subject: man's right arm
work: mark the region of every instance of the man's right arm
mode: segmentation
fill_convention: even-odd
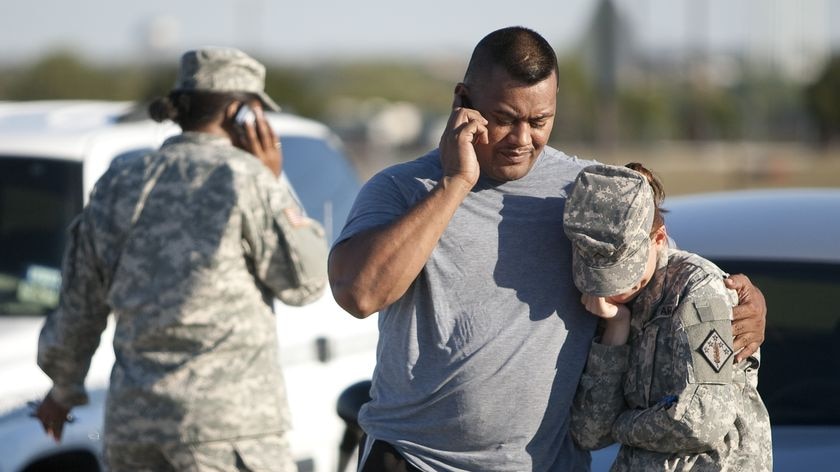
[[[441,179],[424,198],[390,223],[362,231],[341,242],[333,248],[328,261],[328,274],[334,297],[340,306],[357,318],[365,318],[397,300],[403,295],[419,274],[455,212],[477,181],[480,172],[474,146],[478,142],[487,143],[487,122],[477,111],[455,106],[440,141]]]
[[[472,188],[467,182],[455,177],[444,177],[429,194],[398,219],[391,223],[363,231],[338,244],[330,254],[328,265],[329,281],[335,298],[339,305],[355,317],[364,318],[395,301],[405,293],[422,269],[458,207]]]

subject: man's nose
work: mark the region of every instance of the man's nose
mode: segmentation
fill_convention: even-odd
[[[510,141],[518,147],[524,147],[532,145],[531,128],[527,122],[522,121],[515,124],[509,136]]]

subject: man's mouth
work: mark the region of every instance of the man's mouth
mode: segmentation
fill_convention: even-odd
[[[530,149],[518,149],[514,150],[504,150],[499,153],[503,160],[511,164],[517,164],[525,162],[530,159],[532,153]]]

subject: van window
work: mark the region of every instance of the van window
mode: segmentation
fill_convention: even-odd
[[[768,308],[765,341],[761,348],[761,363],[758,389],[767,407],[773,424],[794,425],[840,425],[840,328],[840,306],[837,301],[840,290],[840,264],[763,261],[716,261],[720,267],[730,273],[745,273],[764,294]]]
[[[42,315],[56,307],[60,285],[60,266],[66,239],[66,229],[74,217],[82,210],[82,169],[80,163],[44,158],[9,156],[0,156],[0,264],[0,315]]]
[[[329,243],[337,237],[343,226],[360,186],[357,175],[341,151],[333,147],[326,140],[297,136],[281,137],[283,145],[283,171],[289,179],[309,216],[323,223]]]

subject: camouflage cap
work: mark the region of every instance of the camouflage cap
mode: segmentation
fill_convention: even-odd
[[[180,91],[191,90],[225,92],[241,92],[252,93],[259,96],[265,107],[274,111],[279,111],[280,107],[264,92],[265,76],[265,66],[243,52],[234,48],[214,47],[207,47],[200,49],[187,51],[182,56],[177,78],[173,90]]]
[[[574,187],[565,204],[564,215],[564,231],[572,243],[573,253],[572,261],[574,283],[584,293],[605,297],[620,294],[628,290],[641,280],[647,263],[650,246],[650,232],[652,227],[655,208],[652,189],[645,176],[626,167],[603,165],[595,165],[584,168],[577,176]]]

